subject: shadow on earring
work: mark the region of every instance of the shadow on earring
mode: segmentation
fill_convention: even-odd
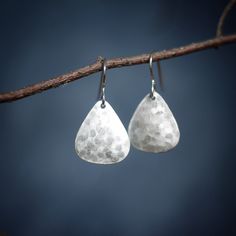
[[[112,164],[117,163],[123,160],[128,155],[130,147],[130,143],[128,135],[122,123],[117,115],[109,103],[105,99],[106,72],[106,67],[105,60],[102,60],[103,69],[101,77],[100,92],[100,100],[95,104],[86,117],[81,126],[77,134],[75,141],[75,148],[76,152],[80,158],[84,160],[92,163],[101,164]]]
[[[129,123],[128,132],[131,144],[136,148],[143,151],[156,153],[165,152],[172,149],[177,145],[179,141],[180,135],[179,129],[176,121],[170,109],[164,100],[161,95],[156,92],[156,86],[153,74],[152,63],[152,55],[150,55],[149,64],[152,85],[151,89],[151,93],[145,96],[136,109]]]

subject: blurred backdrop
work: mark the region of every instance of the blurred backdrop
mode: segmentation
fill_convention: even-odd
[[[161,62],[164,79],[164,91],[159,91],[172,110],[179,125],[181,136],[179,145],[172,151],[161,154],[145,153],[132,148],[127,158],[119,164],[106,166],[91,164],[79,159],[74,150],[74,142],[75,136],[83,120],[96,101],[100,77],[99,73],[50,91],[8,104],[0,104],[0,234],[32,236],[43,235],[116,235],[120,236],[225,235],[236,235],[235,225],[236,193],[235,189],[236,175],[235,169],[236,159],[235,139],[236,117],[235,109],[236,103],[236,45],[227,45],[217,49],[212,49]],[[124,1],[92,0],[76,1],[24,1],[11,0],[0,2],[0,63],[0,92],[12,90],[74,70],[94,62],[98,56],[110,58],[124,56],[129,56],[176,47],[214,37],[218,20],[228,0],[214,1],[189,1],[185,0],[173,1],[156,0]],[[109,70],[106,92],[107,99],[113,107],[126,127],[138,103],[151,90],[148,64]],[[225,33],[236,33],[236,13],[235,8],[227,18],[225,24]]]

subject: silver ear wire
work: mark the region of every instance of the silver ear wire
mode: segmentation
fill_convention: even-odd
[[[101,108],[105,108],[106,107],[105,102],[106,102],[105,98],[105,94],[106,78],[106,68],[107,70],[106,64],[106,60],[104,57],[101,61],[102,65],[102,70],[100,84],[100,98],[102,102],[101,104]]]
[[[149,61],[150,77],[151,75],[150,79],[151,77],[151,90],[150,97],[154,100],[155,98],[154,93],[156,90],[156,83],[154,78],[153,67],[153,59],[152,54],[150,54]]]
[[[159,81],[159,85],[161,90],[164,91],[164,80],[162,71],[160,61],[159,59],[157,62],[157,68]]]

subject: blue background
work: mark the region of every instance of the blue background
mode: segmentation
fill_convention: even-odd
[[[235,235],[236,190],[235,185],[236,175],[235,168],[236,94],[236,45],[229,45],[216,49],[211,49],[161,62],[164,79],[164,91],[158,90],[171,108],[179,125],[181,136],[180,144],[172,151],[161,154],[145,153],[132,148],[127,158],[119,164],[105,166],[90,164],[77,157],[74,148],[74,139],[83,120],[96,101],[100,77],[99,73],[58,88],[8,104],[0,104],[0,232],[4,232],[8,235],[87,235],[133,235],[137,236],[202,235]],[[227,1],[173,1],[155,0],[135,1],[20,1],[0,1],[0,74],[0,92],[12,90],[74,70],[96,61],[97,56],[103,56],[108,58],[136,55],[180,46],[214,37],[218,20]],[[150,90],[148,64],[109,70],[106,92],[107,98],[127,128],[131,116],[140,101]],[[235,8],[227,18],[225,24],[225,33],[236,33],[236,17]]]

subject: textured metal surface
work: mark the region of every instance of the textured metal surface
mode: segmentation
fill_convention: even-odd
[[[128,130],[130,140],[133,146],[138,149],[143,151],[152,152],[158,153],[167,151],[175,147],[178,143],[180,135],[179,129],[174,117],[171,111],[166,103],[162,97],[156,92],[154,92],[155,99],[152,99],[149,94],[141,101],[133,115],[130,122]]]
[[[128,155],[130,147],[130,143],[128,135],[124,127],[119,118],[113,109],[106,100],[105,108],[101,108],[101,101],[98,101],[91,110],[83,122],[77,134],[75,142],[75,149],[79,157],[89,162],[100,164],[109,164],[116,163],[121,161]]]

